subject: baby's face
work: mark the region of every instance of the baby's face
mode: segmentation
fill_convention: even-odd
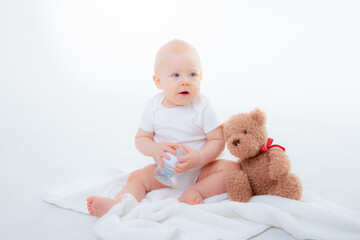
[[[180,52],[182,53],[172,52],[164,53],[163,55],[157,72],[154,76],[154,80],[156,85],[159,89],[163,89],[165,96],[163,106],[168,107],[174,107],[186,105],[192,102],[199,96],[200,90],[200,84],[202,76],[201,69],[200,60],[197,54],[191,51]]]

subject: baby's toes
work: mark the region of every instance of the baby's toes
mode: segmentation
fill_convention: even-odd
[[[87,207],[88,211],[90,215],[90,216],[94,216],[94,213],[93,208],[89,202],[87,205]]]
[[[198,197],[194,197],[194,198],[190,200],[190,204],[193,205],[195,205],[203,203],[203,199],[202,198],[197,196]]]
[[[90,205],[88,208],[88,211],[90,215],[91,216],[95,215],[94,214],[92,209]]]
[[[197,200],[196,198],[195,204],[202,204],[204,202],[202,198],[198,198]]]
[[[88,204],[92,204],[94,200],[94,196],[91,196],[86,199]]]
[[[198,191],[195,190],[190,188],[191,189],[188,189],[180,196],[179,201],[182,202],[193,205],[203,203],[203,199],[201,195]]]

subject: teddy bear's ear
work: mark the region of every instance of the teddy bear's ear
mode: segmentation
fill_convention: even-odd
[[[258,108],[254,109],[254,110],[250,112],[250,116],[261,125],[264,125],[266,122],[266,116],[264,112]]]

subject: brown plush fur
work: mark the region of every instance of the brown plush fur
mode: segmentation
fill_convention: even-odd
[[[223,130],[227,146],[230,152],[238,158],[241,169],[233,172],[228,175],[226,184],[226,188],[230,199],[235,201],[246,202],[254,195],[262,195],[269,194],[299,200],[302,193],[302,186],[298,177],[290,172],[290,160],[282,149],[274,147],[265,152],[260,152],[261,147],[267,144],[268,135],[265,127],[266,119],[265,113],[258,109],[256,109],[249,113],[243,113],[232,116],[223,125]]]

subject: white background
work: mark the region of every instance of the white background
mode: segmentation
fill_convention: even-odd
[[[41,200],[41,194],[49,188],[91,176],[113,167],[140,168],[152,160],[141,155],[134,147],[134,138],[145,101],[158,91],[152,82],[153,66],[156,52],[163,44],[175,38],[185,40],[199,50],[203,67],[202,92],[210,98],[221,120],[225,121],[230,115],[260,107],[267,113],[269,134],[277,144],[284,146],[292,162],[292,171],[300,176],[305,188],[324,198],[360,213],[359,163],[360,105],[359,89],[360,71],[360,3],[356,1],[141,1],[0,1],[0,161],[1,213],[13,217],[1,223],[9,232],[16,231],[15,223],[22,217],[22,228],[29,228],[25,223],[41,209],[46,211],[47,207]]]

